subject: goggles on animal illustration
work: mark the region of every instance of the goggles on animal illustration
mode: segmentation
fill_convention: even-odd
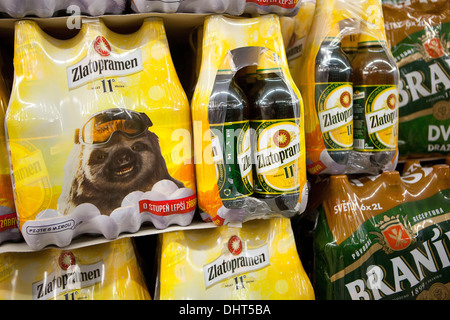
[[[90,117],[81,129],[76,129],[75,134],[75,143],[77,143],[92,145],[103,145],[108,143],[115,132],[120,132],[129,137],[136,137],[142,134],[152,126],[152,122],[146,114],[122,108],[112,108],[97,113]]]

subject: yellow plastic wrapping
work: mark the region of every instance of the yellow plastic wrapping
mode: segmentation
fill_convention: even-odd
[[[2,124],[0,127],[0,243],[5,241],[22,239],[18,226],[17,214],[15,208],[8,156],[4,125],[5,116],[10,94],[9,89],[2,73],[0,73],[0,123]],[[3,71],[3,61],[0,61],[0,70]]]
[[[316,0],[302,0],[297,15],[293,17],[280,17],[282,28],[287,30],[282,32],[286,49],[286,53],[291,74],[297,86],[300,87],[301,81],[300,82],[302,56],[304,53],[307,37],[313,21],[315,12]]]
[[[20,21],[15,24],[15,79],[6,120],[7,133],[10,150],[16,205],[22,233],[27,243],[36,250],[51,244],[64,247],[77,235],[85,233],[97,233],[114,240],[121,232],[137,232],[143,223],[151,223],[155,228],[162,229],[172,224],[189,225],[196,210],[195,182],[191,146],[191,121],[189,105],[173,65],[162,20],[158,18],[146,18],[138,31],[131,34],[119,34],[109,30],[100,19],[85,19],[77,36],[67,40],[56,39],[43,32],[34,21]]]
[[[133,246],[132,240],[128,237],[110,242],[76,249],[68,250],[51,248],[36,252],[12,252],[0,254],[0,300],[147,300],[152,299],[147,289],[144,277],[138,263]]]
[[[304,270],[297,251],[290,220],[283,218],[275,218],[250,221],[243,224],[242,228],[223,226],[211,229],[171,232],[160,235],[161,247],[159,270],[158,288],[155,299],[167,300],[171,299],[230,300],[246,300],[314,299],[314,292],[310,281]]]
[[[375,174],[385,170],[394,170],[397,163],[398,155],[398,69],[386,42],[383,14],[380,0],[317,0],[314,17],[300,63],[299,79],[300,83],[299,87],[305,104],[306,158],[308,172],[314,174],[370,173]],[[351,47],[347,40],[358,40],[358,54],[353,58],[354,53],[342,51]],[[371,46],[377,46],[375,52]]]
[[[276,15],[268,15],[252,18],[232,18],[216,15],[205,18],[203,31],[202,61],[192,101],[192,109],[196,174],[199,206],[204,220],[211,220],[218,225],[264,217],[285,216],[290,217],[304,210],[307,190],[304,148],[303,105],[301,96],[290,74],[284,48],[279,19]],[[270,100],[263,111],[259,94]],[[265,80],[276,83],[276,90],[262,84]],[[271,94],[279,94],[284,97],[272,98]],[[276,100],[275,106],[266,107]],[[263,95],[264,89],[269,95]]]

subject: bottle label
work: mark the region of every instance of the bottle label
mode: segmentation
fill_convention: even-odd
[[[218,186],[221,198],[225,200],[231,200],[247,196],[253,193],[253,183],[251,159],[251,143],[249,125],[249,121],[242,121],[238,122],[230,122],[218,125],[210,124],[213,159],[215,163]]]
[[[354,149],[360,151],[389,151],[397,149],[398,113],[398,88],[394,85],[373,85],[369,86],[354,86],[354,102],[353,106],[354,112]]]
[[[254,162],[257,176],[254,188],[254,192],[265,194],[277,194],[297,192],[300,185],[299,163],[300,155],[300,128],[298,119],[283,119],[281,120],[257,120],[251,121],[252,131],[256,134],[254,135],[256,149]]]
[[[316,84],[315,89],[317,112],[321,129],[323,140],[328,151],[351,150],[353,143],[353,94],[353,88],[351,83],[347,82],[338,82],[334,83],[320,83]]]

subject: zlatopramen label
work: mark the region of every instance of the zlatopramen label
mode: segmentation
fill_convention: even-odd
[[[317,113],[324,142],[326,147],[329,151],[348,150],[352,149],[353,141],[353,114],[352,101],[353,91],[352,84],[347,82],[337,82],[335,83],[320,83],[315,85]]]
[[[296,192],[300,185],[299,166],[298,162],[300,158],[300,131],[297,119],[284,119],[282,120],[271,120],[251,121],[251,126],[255,134],[255,144],[257,148],[255,155],[256,180],[254,188],[255,192],[266,194],[280,194],[288,192]]]
[[[398,91],[395,85],[376,85],[372,86],[354,86],[354,137],[353,146],[355,150],[364,151],[384,151],[395,150],[397,145],[398,101]]]

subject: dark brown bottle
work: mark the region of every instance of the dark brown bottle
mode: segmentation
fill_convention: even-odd
[[[351,62],[356,55],[358,50],[358,39],[359,35],[357,34],[351,34],[344,36],[342,39],[342,44],[341,46],[343,51],[344,51],[348,58],[350,62]]]
[[[218,183],[219,193],[225,207],[230,208],[240,208],[244,205],[245,198],[253,193],[252,182],[251,151],[251,146],[249,126],[249,112],[248,103],[245,95],[234,79],[235,72],[230,69],[222,69],[217,72],[209,103],[209,119],[212,138],[213,159],[215,163]]]
[[[365,23],[359,38],[358,51],[352,62],[354,74],[353,102],[354,112],[354,142],[353,147],[362,161],[367,160],[372,166],[380,168],[388,164],[396,155],[398,139],[398,87],[399,75],[397,66],[388,49],[379,25],[377,30],[371,24]]]
[[[353,71],[348,57],[343,50],[341,46],[341,37],[339,33],[339,26],[336,24],[322,43],[316,57],[315,68],[315,96],[316,110],[319,121],[322,134],[322,138],[329,155],[336,163],[343,165],[347,164],[353,143],[353,110],[352,106],[353,90],[352,83]]]
[[[254,87],[249,93],[250,113],[250,122],[253,138],[252,144],[254,152],[253,176],[254,180],[254,196],[265,200],[273,210],[293,210],[298,202],[300,181],[299,167],[300,153],[300,103],[297,96],[284,79],[278,56],[269,50],[262,50],[259,56],[256,80]]]

